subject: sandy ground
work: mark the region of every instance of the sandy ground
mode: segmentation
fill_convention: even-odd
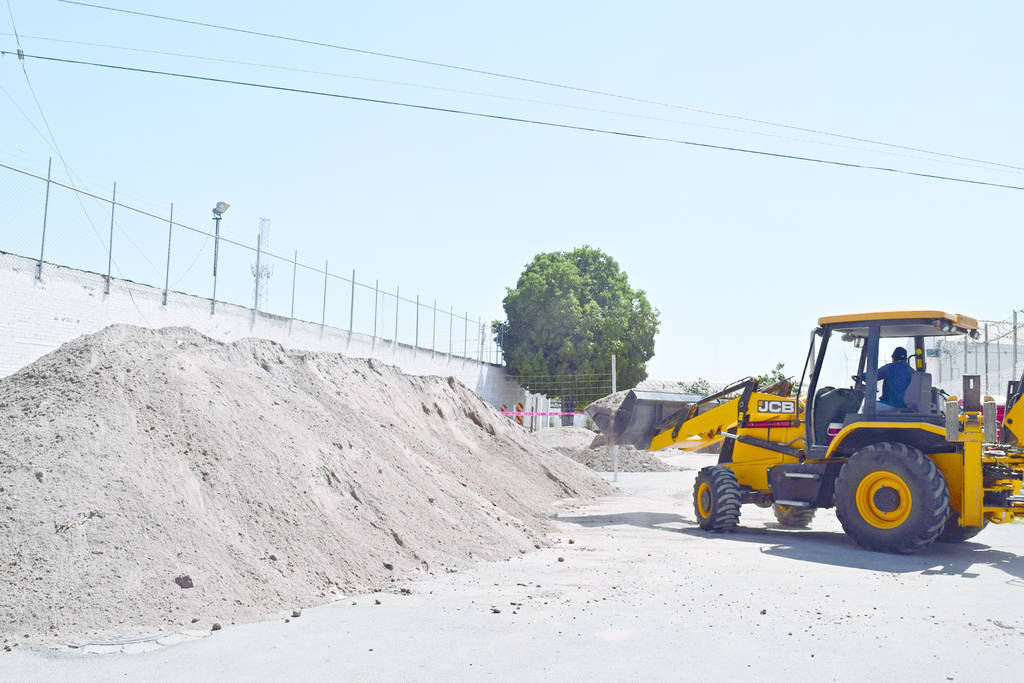
[[[1024,663],[1024,528],[1018,525],[990,527],[974,541],[955,546],[938,545],[910,557],[862,551],[843,535],[832,511],[821,511],[808,531],[778,529],[770,511],[746,505],[738,532],[714,537],[695,528],[689,496],[696,468],[713,461],[713,456],[679,455],[680,473],[620,473],[619,494],[584,504],[563,501],[550,548],[397,587],[394,593],[363,594],[302,612],[301,617],[235,626],[176,645],[97,646],[83,650],[0,652],[0,680],[239,680],[276,678],[329,680],[673,680],[756,678],[760,680],[1013,680]]]

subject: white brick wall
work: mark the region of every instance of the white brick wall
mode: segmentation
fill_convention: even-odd
[[[406,374],[454,376],[494,406],[513,405],[525,395],[517,383],[506,377],[501,366],[456,358],[402,344],[395,346],[359,333],[351,334],[340,329],[264,314],[256,314],[248,308],[217,302],[215,314],[210,314],[210,300],[170,291],[167,306],[162,305],[162,289],[113,278],[109,295],[104,293],[104,275],[44,263],[41,280],[36,279],[36,261],[0,251],[0,377],[7,376],[70,340],[114,324],[129,324],[152,328],[175,326],[190,327],[221,342],[253,337],[270,339],[296,350],[339,352],[352,357],[376,358],[401,368]]]

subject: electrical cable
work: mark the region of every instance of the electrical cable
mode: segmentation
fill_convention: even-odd
[[[6,0],[12,27],[18,47],[17,56],[28,87],[53,146],[64,168],[70,183],[75,176],[66,160],[53,132],[33,86],[25,65],[25,57],[18,34],[10,0]],[[119,275],[122,275],[121,269],[112,256],[112,243],[105,243],[96,227],[83,202],[80,194],[76,189],[75,197],[93,233],[102,246],[106,247],[110,256],[110,261],[117,270]],[[146,318],[139,307],[130,289],[127,289],[129,296],[140,317],[145,321]],[[141,249],[129,238],[130,242],[142,253]]]
[[[17,53],[3,53],[7,54],[13,54],[17,56],[28,87],[48,135],[53,148],[56,152],[70,180],[74,176],[57,142],[32,84],[25,65],[25,58],[16,27],[10,0],[6,0],[12,26],[18,47]],[[80,195],[76,192],[76,198],[94,234],[102,246],[107,247],[85,207]]]
[[[1024,167],[935,151],[822,130],[715,111],[696,107],[675,104],[646,98],[636,97],[549,81],[462,66],[342,45],[247,29],[149,13],[72,0],[57,0],[65,4],[208,28],[313,46],[339,50],[493,77],[646,104],[685,110],[708,115],[727,118],[819,135],[827,136],[960,160],[1020,170]]]
[[[173,72],[63,58],[24,54],[25,58],[51,62],[186,79],[221,84],[249,87],[267,90],[310,95],[419,110],[533,125],[634,139],[683,145],[698,148],[742,153],[769,158],[784,159],[841,167],[867,170],[975,185],[1017,190],[1024,190],[1024,186],[1019,186],[908,170],[889,167],[827,159],[680,139],[534,119],[374,98],[369,98],[323,91]],[[0,50],[0,55],[15,54],[9,51]]]
[[[885,150],[785,135],[761,131],[723,126],[607,109],[477,91],[362,76],[279,65],[160,50],[21,34],[26,39],[88,47],[126,51],[144,54],[149,54],[285,71],[421,89],[563,108],[718,130],[872,153],[877,153],[904,158],[949,164],[984,170],[993,170],[1003,173],[1019,174],[1023,172],[1009,168],[998,168],[946,159],[939,159]]]

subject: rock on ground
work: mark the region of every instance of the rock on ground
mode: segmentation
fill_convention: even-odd
[[[542,543],[551,503],[557,498],[602,496],[611,490],[598,476],[534,440],[454,379],[406,376],[394,367],[334,354],[293,352],[265,339],[222,344],[185,328],[154,330],[115,325],[69,343],[0,382],[0,545],[3,549],[0,589],[0,640],[26,644],[187,627],[198,617],[204,626],[278,616],[296,607],[322,603],[347,592],[390,586],[392,579],[442,571],[476,560],[503,558]],[[174,579],[188,575],[192,588],[181,587]]]

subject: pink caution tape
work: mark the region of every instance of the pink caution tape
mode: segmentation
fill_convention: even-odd
[[[500,411],[502,415],[509,416],[554,416],[577,415],[586,415],[586,412],[522,412]]]

